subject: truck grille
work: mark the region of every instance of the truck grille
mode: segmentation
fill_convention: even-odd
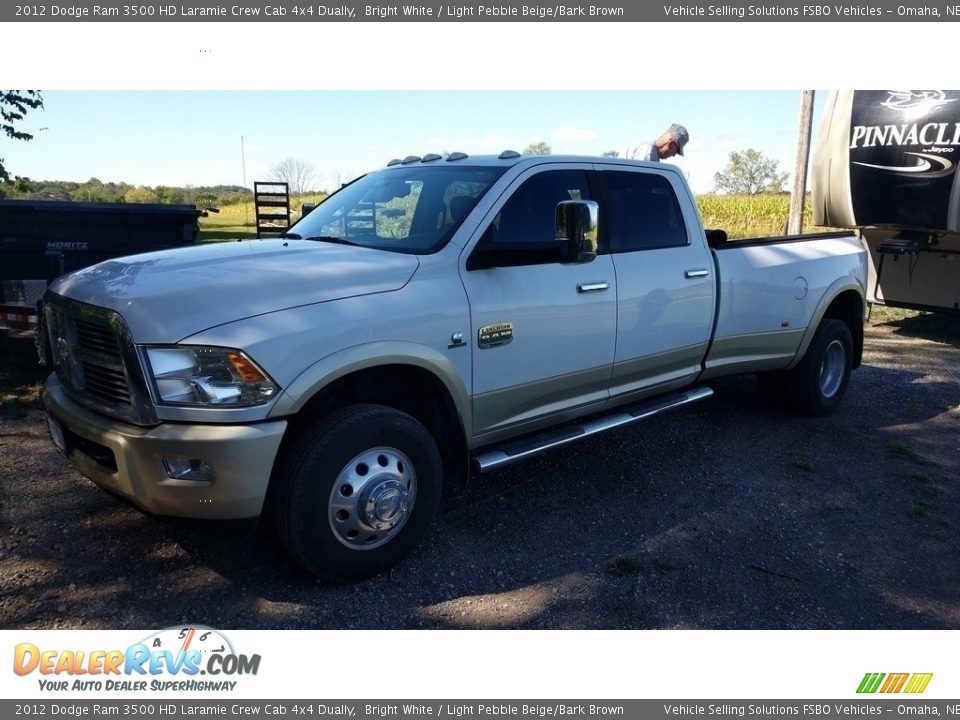
[[[144,425],[156,422],[147,394],[137,355],[127,336],[125,326],[119,315],[110,311],[79,303],[48,294],[45,304],[45,319],[49,334],[51,352],[57,374],[66,392],[76,401],[92,409],[114,417]]]
[[[108,402],[129,405],[131,401],[129,386],[124,370],[123,360],[115,334],[107,327],[103,327],[89,321],[73,318],[76,334],[76,349],[83,380],[83,388],[91,395]]]

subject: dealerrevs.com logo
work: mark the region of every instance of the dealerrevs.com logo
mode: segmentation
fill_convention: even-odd
[[[262,656],[236,653],[228,640],[219,632],[210,628],[196,626],[171,628],[157,633],[122,650],[45,649],[30,643],[22,643],[15,646],[13,670],[19,676],[40,675],[37,679],[40,689],[46,691],[231,691],[236,688],[238,681],[231,678],[257,674]]]
[[[933,677],[932,673],[868,673],[864,675],[856,692],[860,694],[867,693],[909,693],[914,694],[923,693]]]

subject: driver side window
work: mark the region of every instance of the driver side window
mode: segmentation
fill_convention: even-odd
[[[556,170],[538,173],[524,182],[511,196],[494,219],[485,236],[485,241],[495,245],[551,242],[556,239],[555,217],[556,207],[559,202],[569,200],[591,200],[586,172],[581,170]]]

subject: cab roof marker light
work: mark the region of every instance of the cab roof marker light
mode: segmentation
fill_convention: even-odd
[[[392,166],[401,164],[403,162],[398,158],[393,158],[395,159],[391,159],[387,164],[387,168]]]
[[[453,152],[448,155],[446,159],[448,161],[455,161],[465,159],[469,156],[465,153],[459,152]]]
[[[504,150],[498,157],[498,159],[514,159],[520,157],[520,153],[513,150]]]
[[[409,155],[402,160],[403,165],[419,162],[421,161],[421,157],[413,155]]]
[[[422,162],[426,163],[442,159],[441,155],[435,153],[431,153],[423,156]]]

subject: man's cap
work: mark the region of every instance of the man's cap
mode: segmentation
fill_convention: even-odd
[[[689,139],[689,134],[687,130],[683,125],[677,124],[672,124],[668,129],[665,134],[670,136],[677,146],[677,151],[680,156],[683,156],[683,150]]]

